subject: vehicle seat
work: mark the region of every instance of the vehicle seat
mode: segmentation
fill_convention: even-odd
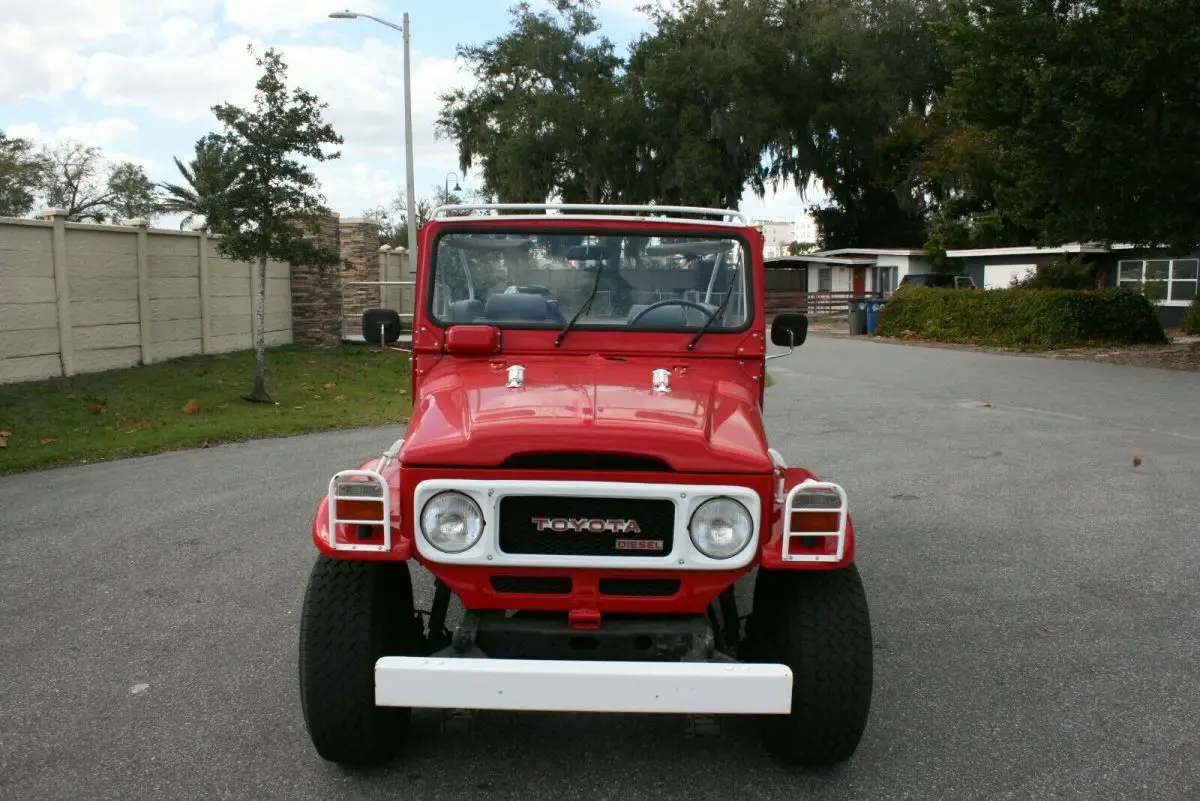
[[[517,293],[515,294],[494,294],[489,296],[483,315],[484,319],[491,321],[518,321],[541,322],[553,319],[545,298],[538,294]]]
[[[484,302],[477,299],[470,299],[450,302],[447,317],[447,321],[453,323],[466,323],[478,319],[484,312]]]

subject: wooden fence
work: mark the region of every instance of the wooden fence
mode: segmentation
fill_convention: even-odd
[[[842,291],[813,292],[768,290],[765,299],[768,316],[784,310],[792,310],[797,309],[804,312],[811,317],[834,316],[848,316],[850,301],[878,297],[878,293]]]

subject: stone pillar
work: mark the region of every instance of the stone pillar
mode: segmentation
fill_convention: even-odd
[[[293,265],[290,272],[293,341],[298,344],[332,347],[340,344],[342,336],[340,315],[341,297],[341,271],[338,265],[328,268]],[[333,215],[325,220],[313,237],[318,245],[340,247],[339,215]]]
[[[342,264],[341,279],[342,283],[355,282],[373,282],[371,286],[350,286],[343,289],[340,296],[344,298],[342,325],[348,333],[360,333],[362,313],[367,309],[384,306],[383,287],[374,283],[380,281],[379,268],[380,227],[377,222],[360,218],[348,218],[341,221],[340,228]]]

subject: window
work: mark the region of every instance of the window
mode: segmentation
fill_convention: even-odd
[[[894,266],[881,266],[876,268],[875,291],[885,293],[893,291],[896,287],[896,276],[897,268]]]
[[[1189,303],[1197,294],[1200,275],[1200,259],[1178,259],[1122,260],[1118,263],[1117,286],[1142,292],[1152,300],[1158,302]]]
[[[817,291],[822,292],[827,292],[832,291],[832,268],[826,267],[818,268],[818,286]]]
[[[729,297],[721,314],[710,326],[709,331],[742,330],[749,321],[750,307],[747,295],[749,258],[741,240],[733,237],[694,237],[548,232],[520,234],[449,232],[437,238],[428,302],[432,317],[440,324],[476,322],[503,326],[560,328],[583,309],[575,325],[579,328],[697,329]]]

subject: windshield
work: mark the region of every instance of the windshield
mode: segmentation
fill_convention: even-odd
[[[747,287],[750,262],[743,242],[735,237],[667,237],[640,235],[594,236],[553,232],[508,235],[454,232],[439,237],[432,262],[430,313],[438,324],[478,322],[508,327],[561,328],[574,318],[573,330],[596,328],[628,328],[662,330],[697,330],[719,311],[707,330],[713,332],[745,329],[749,319]]]

